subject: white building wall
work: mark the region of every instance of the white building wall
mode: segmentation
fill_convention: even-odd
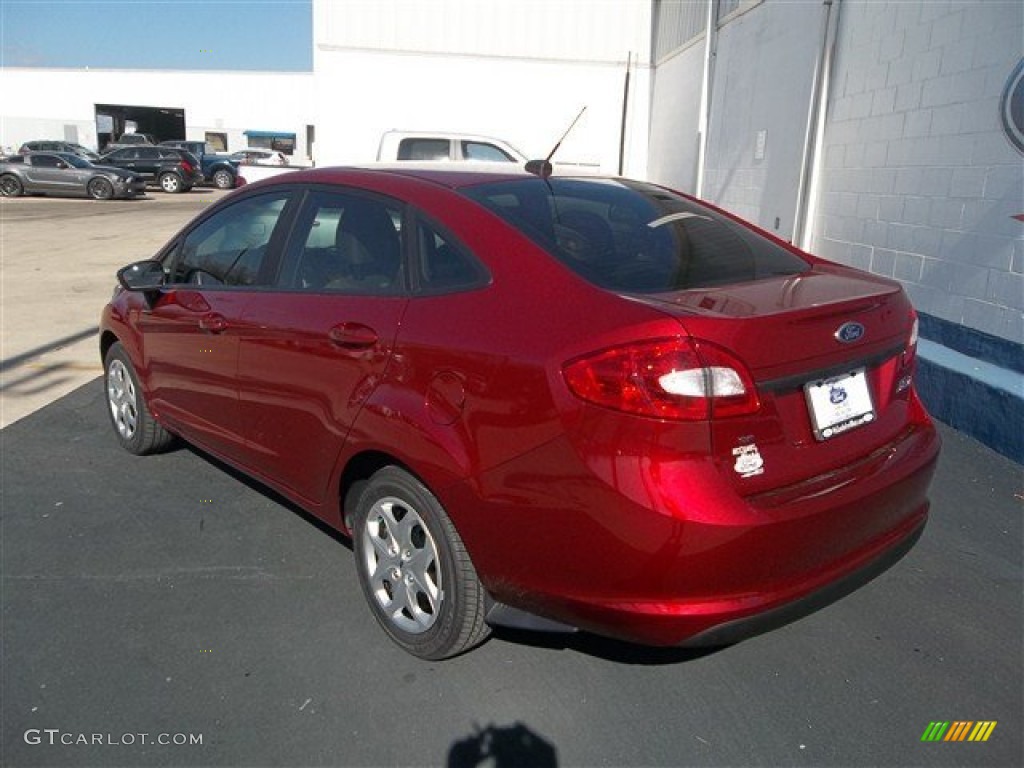
[[[902,281],[919,311],[1018,343],[1024,340],[1024,224],[1011,217],[1024,213],[1024,158],[1011,145],[1000,127],[999,100],[1006,81],[1024,52],[1024,4],[999,0],[964,2],[870,2],[846,0],[842,6],[833,93],[825,133],[825,152],[814,249],[822,255]]]
[[[701,87],[704,67],[705,39],[703,34],[693,40],[691,44],[657,65],[654,76],[649,146],[648,179],[692,194],[696,191],[697,181]]]
[[[65,139],[71,130],[77,133],[77,143],[96,148],[95,104],[106,104],[184,108],[187,138],[202,140],[206,130],[227,133],[229,151],[246,146],[245,130],[272,130],[297,134],[296,155],[299,160],[307,156],[306,126],[313,124],[313,75],[309,73],[37,69],[3,68],[0,72],[0,146],[16,149],[22,142],[34,139]]]
[[[582,107],[587,110],[554,159],[588,164],[610,173],[617,172],[626,62],[631,52],[641,63],[633,66],[627,119],[625,172],[641,176],[645,173],[650,97],[650,4],[633,0],[597,0],[591,3],[566,0],[478,2],[451,0],[422,3],[399,0],[336,3],[318,0],[314,4],[314,56],[318,165],[374,160],[382,133],[389,130],[426,130],[474,133],[500,137],[532,157],[545,157]]]
[[[703,197],[786,239],[792,238],[815,65],[821,43],[824,6],[816,2],[766,2],[726,21],[718,28]]]

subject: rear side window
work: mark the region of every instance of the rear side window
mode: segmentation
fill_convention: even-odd
[[[272,234],[280,219],[288,199],[288,193],[276,193],[247,198],[217,213],[204,221],[187,235],[172,260],[169,283],[211,286],[251,286],[268,284],[270,279],[263,268]]]
[[[417,250],[416,289],[419,294],[438,294],[469,290],[487,285],[491,276],[472,254],[451,236],[433,224],[420,220],[416,224],[417,240]]]
[[[449,159],[450,145],[449,140],[445,139],[415,138],[408,138],[400,140],[398,154],[398,160],[419,161],[443,161]]]
[[[810,268],[805,261],[747,227],[679,195],[648,184],[616,180],[540,178],[490,184],[468,188],[463,192],[515,226],[579,275],[601,287],[625,293],[661,293],[753,281],[779,275],[797,274]]]
[[[335,292],[354,295],[392,296],[405,294],[402,264],[402,210],[400,206],[377,198],[348,193],[320,191],[309,196],[297,220],[289,248],[289,263],[293,265],[291,277],[285,278],[292,288],[314,292]]]

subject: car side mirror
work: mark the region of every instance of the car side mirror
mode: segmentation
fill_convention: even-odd
[[[117,272],[117,280],[122,287],[130,291],[155,291],[161,289],[165,284],[166,279],[161,262],[150,260],[145,260],[126,266]]]

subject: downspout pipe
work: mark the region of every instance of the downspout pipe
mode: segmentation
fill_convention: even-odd
[[[821,171],[824,133],[829,100],[829,96],[841,8],[841,0],[823,0],[825,12],[822,24],[821,43],[815,67],[805,136],[793,229],[793,243],[804,250],[809,250],[812,244],[814,219],[817,205],[817,195]]]
[[[703,197],[706,159],[710,118],[714,63],[717,52],[717,41],[719,0],[709,0],[707,7],[707,14],[705,30],[704,62],[701,88],[700,109],[698,119],[698,153],[694,196],[699,198]]]

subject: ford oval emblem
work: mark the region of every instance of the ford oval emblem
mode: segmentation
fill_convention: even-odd
[[[861,339],[865,333],[865,329],[862,324],[855,322],[847,322],[840,326],[837,330],[834,335],[837,340],[843,343],[852,343]]]

